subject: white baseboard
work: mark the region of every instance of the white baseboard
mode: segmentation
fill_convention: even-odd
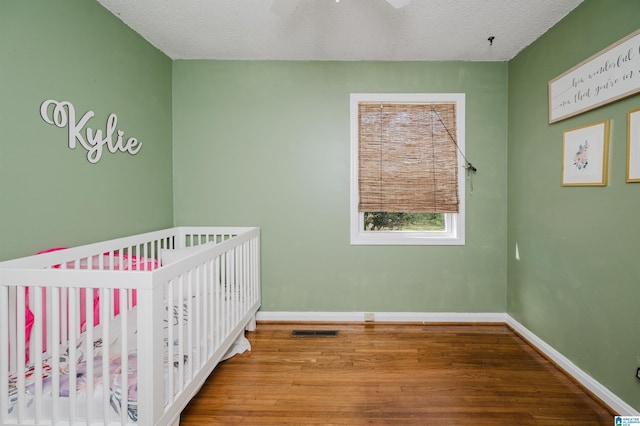
[[[502,313],[436,313],[414,312],[373,312],[375,318],[375,322],[415,322],[419,323],[444,322],[464,323],[475,322],[482,323],[497,322],[506,323],[506,314]],[[365,321],[365,312],[268,312],[258,311],[256,318],[259,321],[293,321],[316,322],[361,322]]]
[[[394,322],[435,323],[439,322],[452,323],[504,323],[511,327],[532,345],[544,354],[578,382],[606,404],[619,415],[628,416],[640,416],[640,413],[578,367],[567,358],[533,333],[508,314],[504,313],[445,313],[411,312],[374,312],[375,322]],[[348,322],[363,322],[365,318],[365,312],[269,312],[259,311],[256,317],[257,321]]]
[[[533,333],[508,314],[506,324],[510,326],[526,340],[544,354],[578,382],[600,399],[619,415],[628,416],[639,416],[640,413],[617,396],[607,388],[582,370],[571,361]]]

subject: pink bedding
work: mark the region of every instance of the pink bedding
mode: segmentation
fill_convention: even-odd
[[[108,267],[111,258],[114,263],[112,270],[153,270],[159,268],[159,263],[157,259],[125,255],[120,256],[117,252],[110,256],[108,252],[103,255],[103,266]],[[29,345],[32,328],[35,321],[35,317],[29,306],[29,287],[25,287],[25,339],[26,347],[25,362],[29,362]],[[80,318],[81,332],[86,330],[86,303],[82,302],[86,299],[86,289],[80,289]],[[94,326],[100,325],[100,317],[99,289],[93,289],[93,304]],[[46,295],[43,288],[43,350],[46,350]],[[119,290],[115,289],[113,295],[113,302],[114,316],[118,315],[120,311],[120,303]],[[67,249],[65,248],[53,248],[36,253],[41,254]],[[132,306],[137,306],[137,295],[135,290],[132,291]],[[87,269],[87,261],[83,260],[78,267],[81,269]],[[95,255],[92,260],[95,268],[100,257]],[[74,268],[76,264],[68,265],[69,269]],[[53,268],[60,268],[60,265],[54,265]],[[120,258],[122,258],[122,268],[120,264]]]

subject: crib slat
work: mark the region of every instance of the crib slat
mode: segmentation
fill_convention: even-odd
[[[241,293],[242,287],[242,244],[234,249],[236,253],[236,259],[235,264],[236,274],[235,291],[233,295],[236,302],[236,310],[235,308],[236,315],[232,322],[235,324],[242,318],[242,314],[244,313],[243,309]]]
[[[250,307],[250,283],[250,272],[249,268],[251,256],[251,242],[247,242],[244,246],[245,253],[244,258],[245,260],[243,264],[244,268],[244,286],[242,292],[243,297],[245,301],[243,311],[247,311]]]
[[[234,312],[233,311],[234,306],[233,303],[233,281],[234,277],[233,258],[233,250],[229,250],[227,254],[227,317],[225,321],[227,327],[227,331],[224,336],[227,337],[231,331],[233,319]]]
[[[184,390],[184,341],[185,338],[183,330],[184,289],[184,274],[179,276],[178,287],[178,299],[177,306],[178,310],[177,314],[178,338],[178,386],[179,393]]]
[[[9,358],[10,354],[8,346],[7,348],[0,348],[0,424],[6,423],[8,418],[9,402],[8,390],[9,382],[8,371],[9,373]],[[9,306],[9,288],[5,286],[0,286],[0,316],[3,320],[0,323],[0,342],[9,342],[9,317],[10,313]]]
[[[227,292],[226,283],[226,253],[224,253],[219,256],[219,273],[220,287],[219,285],[220,298],[219,315],[218,322],[219,326],[218,327],[220,332],[217,347],[222,340],[226,337],[226,323],[225,325],[226,309]]]
[[[228,268],[229,275],[228,277],[227,292],[229,300],[229,308],[228,315],[226,321],[228,327],[227,332],[228,334],[231,330],[231,326],[232,327],[236,309],[235,302],[236,302],[235,297],[235,249],[231,249],[228,254]]]
[[[244,259],[245,249],[244,245],[240,245],[237,249],[238,256],[237,257],[237,289],[236,296],[238,309],[236,321],[235,322],[240,320],[243,316],[245,307],[244,303],[243,292],[245,284],[244,269]]]
[[[121,351],[120,356],[121,366],[121,377],[120,381],[121,393],[121,408],[120,419],[122,424],[127,423],[128,405],[128,359],[127,324],[128,309],[126,308],[128,303],[126,290],[120,288],[119,296],[121,323],[120,335],[119,336],[121,340]]]
[[[44,316],[43,319],[44,345],[43,352],[45,352],[46,356],[50,356],[50,352],[52,347],[51,322],[51,318],[50,320],[52,294],[53,288],[49,287],[44,287],[44,294],[43,312]]]
[[[229,300],[229,308],[228,315],[226,319],[227,329],[227,335],[230,333],[233,325],[233,321],[235,317],[236,306],[235,305],[235,248],[228,251],[228,270],[229,274],[228,281],[228,290],[227,292]]]
[[[68,360],[67,358],[68,372],[69,402],[69,419],[71,424],[75,424],[77,417],[77,366],[76,362],[77,358],[77,352],[76,347],[77,343],[78,319],[78,288],[68,288],[68,295],[69,306],[68,311],[69,321]]]
[[[172,368],[173,364],[173,354],[174,346],[173,348],[174,334],[173,312],[174,300],[174,280],[170,280],[167,285],[167,313],[166,311],[167,319],[167,343],[168,347],[166,365],[169,366],[168,377],[168,388],[172,401],[175,394],[174,376]]]
[[[234,326],[241,318],[242,308],[240,294],[242,275],[242,246],[237,246],[234,250],[236,258],[235,267],[236,272],[235,273],[236,279],[234,283],[234,287],[235,289],[234,293],[235,307],[235,315],[233,320]]]
[[[221,331],[220,342],[222,342],[226,337],[228,331],[227,328],[227,320],[226,320],[228,313],[228,280],[227,276],[228,266],[228,260],[227,253],[222,254],[221,277],[221,290],[222,294],[221,301],[221,316],[220,320],[221,326]]]
[[[17,331],[16,330],[17,366],[17,388],[18,396],[17,409],[18,421],[22,422],[24,418],[26,407],[25,384],[25,314],[25,288],[21,286],[17,288],[16,297]]]
[[[102,405],[103,417],[106,426],[109,417],[110,401],[110,375],[109,369],[111,333],[110,327],[111,293],[111,289],[101,289],[100,293],[100,309],[101,323],[103,328],[102,339],[102,375],[103,397]]]
[[[158,239],[152,246],[152,250],[149,257],[157,259],[158,263],[157,262],[157,266],[160,266],[160,254],[162,249],[161,248],[164,241],[164,239]]]
[[[228,252],[228,277],[227,286],[228,308],[228,314],[226,319],[227,329],[227,336],[230,331],[232,327],[236,309],[235,304],[235,255],[235,250],[233,249]]]
[[[86,329],[85,334],[86,373],[87,397],[87,412],[86,416],[87,424],[91,424],[93,420],[94,382],[94,349],[93,345],[94,339],[94,312],[93,299],[94,289],[88,287],[85,291],[85,304],[86,320],[85,325]],[[102,259],[103,255],[98,257]]]
[[[43,396],[42,361],[42,342],[43,336],[42,319],[44,318],[43,309],[43,300],[42,293],[43,289],[40,287],[31,287],[31,290],[34,291],[34,301],[35,303],[33,311],[35,318],[30,341],[31,341],[30,348],[32,348],[31,353],[33,357],[35,382],[35,422],[39,423],[43,416],[42,408]]]
[[[143,245],[142,256],[142,265],[142,270],[148,270],[147,266],[148,252],[148,246],[146,243]]]
[[[108,268],[106,269],[113,270],[115,269],[115,258],[113,249],[108,252]]]
[[[206,307],[207,283],[208,273],[207,275],[209,261],[208,261],[200,267],[199,280],[200,280],[198,300],[198,308],[200,321],[199,324],[199,334],[197,335],[199,360],[197,371],[205,363],[207,358],[208,334],[208,313]]]
[[[126,264],[124,269],[128,270],[132,270],[132,264],[133,256],[135,251],[134,247],[136,246],[130,246],[127,250],[127,257]]]
[[[59,366],[60,358],[59,354],[60,342],[60,332],[62,325],[60,307],[61,300],[60,296],[61,288],[52,288],[51,295],[51,316],[49,320],[51,324],[50,328],[51,332],[51,361],[52,375],[51,379],[52,407],[52,424],[56,424],[60,416],[59,409],[60,379],[60,370]]]
[[[206,311],[208,312],[209,318],[209,329],[207,351],[207,360],[213,352],[215,347],[215,315],[216,311],[215,304],[215,295],[217,291],[217,287],[215,277],[215,259],[208,262],[209,269],[208,292],[208,303]]]
[[[204,341],[204,346],[201,345],[202,349],[202,364],[205,363],[209,356],[209,349],[211,340],[210,337],[210,321],[211,311],[209,303],[209,295],[212,291],[210,277],[211,260],[208,260],[203,267],[203,280],[201,296],[202,300],[201,308],[202,312],[202,325],[203,327],[202,334]]]
[[[185,381],[192,378],[191,372],[192,370],[192,364],[194,360],[193,353],[193,335],[194,323],[193,294],[193,279],[194,271],[190,269],[187,274],[187,298],[186,317],[187,333],[186,346],[185,350],[188,361],[185,367],[187,369]]]
[[[254,278],[254,289],[253,300],[258,301],[260,297],[260,267],[261,269],[260,262],[260,239],[258,236],[254,241],[254,260],[253,264]]]
[[[242,253],[241,246],[239,246],[234,248],[234,274],[233,293],[234,307],[233,326],[240,320],[241,308],[241,301],[239,293],[241,284],[241,270]]]
[[[235,278],[233,285],[234,314],[233,321],[233,326],[240,320],[241,308],[241,301],[239,295],[240,286],[242,275],[241,277],[242,246],[234,247],[234,254],[235,260],[234,264]]]
[[[115,259],[114,269],[117,269],[122,270],[126,269],[126,266],[124,262],[124,253],[125,249],[123,248],[118,250],[114,253]]]
[[[252,248],[253,250],[252,241],[248,241],[246,244],[245,253],[245,261],[244,265],[245,273],[245,279],[246,283],[243,293],[245,299],[246,309],[247,310],[251,307],[252,297],[252,277],[251,270],[250,266],[253,259]]]
[[[201,365],[200,362],[200,353],[203,342],[206,342],[202,339],[201,330],[201,317],[202,313],[201,304],[201,293],[200,291],[202,283],[202,266],[197,266],[194,272],[195,277],[194,290],[195,294],[194,295],[194,309],[192,317],[190,318],[195,319],[194,336],[191,342],[196,342],[196,344],[190,346],[192,355],[192,358],[189,359],[189,363],[191,372],[190,377],[193,377],[193,372],[198,371]]]
[[[202,267],[202,279],[200,297],[200,310],[202,314],[202,333],[199,337],[200,341],[204,343],[199,345],[199,352],[201,355],[201,366],[208,359],[209,337],[208,329],[209,321],[209,311],[207,307],[208,300],[207,296],[209,292],[209,284],[208,280],[209,274],[208,274],[210,262],[208,260]]]
[[[216,265],[215,278],[217,282],[216,289],[216,338],[214,350],[216,350],[220,344],[222,338],[223,338],[222,334],[224,330],[222,322],[223,315],[224,297],[224,286],[222,254],[216,258]]]
[[[60,328],[60,343],[68,341],[68,312],[67,314],[68,308],[68,289],[66,289],[60,292],[60,307],[64,313],[64,314],[61,318],[62,322]]]
[[[244,268],[245,264],[244,260],[245,250],[245,246],[241,244],[238,248],[238,259],[237,264],[238,274],[237,293],[236,298],[237,296],[239,310],[237,320],[239,321],[244,313],[245,306],[244,301],[243,293],[245,285],[245,276],[244,274],[245,270]]]

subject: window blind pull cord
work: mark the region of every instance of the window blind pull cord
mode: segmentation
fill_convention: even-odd
[[[464,167],[467,172],[467,177],[470,182],[470,193],[473,194],[473,185],[471,177],[471,173],[477,172],[477,168],[473,164],[469,162],[464,154],[461,150],[457,143],[457,142],[442,119],[439,113],[433,105],[430,106],[431,111],[435,114],[441,124],[446,131],[452,141],[463,158],[465,162],[465,166]]]

